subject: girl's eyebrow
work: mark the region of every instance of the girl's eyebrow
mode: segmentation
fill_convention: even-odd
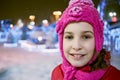
[[[74,34],[71,32],[64,32],[64,34]]]
[[[89,33],[94,34],[92,31],[85,31],[82,33]]]

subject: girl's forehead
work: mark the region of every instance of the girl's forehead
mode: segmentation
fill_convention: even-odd
[[[71,23],[67,25],[64,31],[65,32],[71,31],[69,32],[76,31],[92,31],[93,33],[93,29],[92,25],[88,24],[90,23],[84,22],[80,22],[76,23]]]

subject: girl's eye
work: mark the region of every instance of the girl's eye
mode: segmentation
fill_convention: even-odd
[[[65,39],[73,39],[73,36],[71,36],[67,35],[66,37],[65,35]]]
[[[93,38],[89,35],[83,35],[82,38],[86,40],[87,39]]]

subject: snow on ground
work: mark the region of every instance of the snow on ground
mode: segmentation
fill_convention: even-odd
[[[45,52],[40,52],[40,50],[37,50],[33,51],[35,50],[30,51],[22,47],[23,48],[19,47],[9,47],[1,45],[0,48],[0,80],[52,80],[50,79],[51,77],[51,73],[55,66],[61,63],[61,58],[59,52],[55,52],[53,50],[50,54],[50,51],[49,53]]]

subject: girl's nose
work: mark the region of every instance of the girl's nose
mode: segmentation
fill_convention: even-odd
[[[82,48],[81,45],[80,39],[75,39],[73,42],[72,48],[76,51],[82,50],[80,49]]]
[[[72,48],[76,51],[82,50],[81,49],[81,48]]]

